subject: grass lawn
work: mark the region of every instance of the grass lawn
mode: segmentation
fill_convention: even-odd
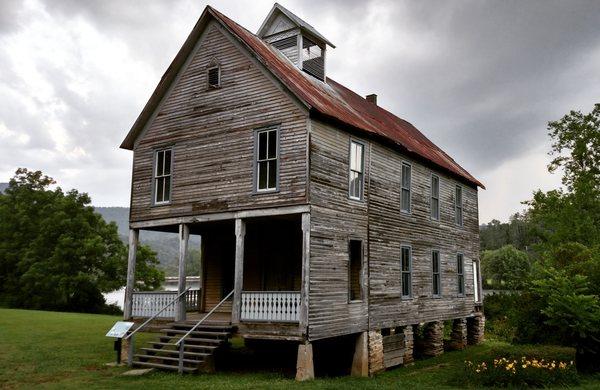
[[[464,360],[476,360],[506,351],[522,354],[561,354],[572,355],[573,351],[567,348],[547,346],[514,346],[496,341],[489,341],[482,345],[468,348],[464,351],[447,353],[437,358],[418,361],[412,366],[394,369],[371,378],[325,378],[305,383],[296,383],[293,379],[268,369],[258,373],[228,372],[209,375],[180,375],[173,373],[156,372],[142,377],[120,377],[127,368],[108,367],[103,364],[115,360],[115,354],[112,349],[112,340],[103,336],[119,317],[110,316],[4,309],[0,309],[0,388],[29,388],[33,387],[52,388],[139,388],[149,389],[168,388],[292,388],[300,387],[309,388],[403,388],[458,389],[448,385],[456,370],[462,370]],[[578,388],[587,389],[600,389],[600,379],[584,378]],[[141,335],[152,338],[156,335]]]

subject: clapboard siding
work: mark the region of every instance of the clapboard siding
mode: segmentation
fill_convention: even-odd
[[[462,184],[463,194],[464,226],[456,226],[454,216],[454,191],[458,181],[421,164],[377,143],[371,143],[371,161],[369,204],[370,292],[370,327],[377,329],[415,323],[463,317],[471,313],[474,308],[472,262],[478,260],[479,252],[477,189]],[[401,298],[400,247],[405,244],[412,246],[412,299]],[[402,213],[400,209],[400,182],[402,161],[412,165],[412,209],[410,214]],[[433,221],[430,217],[430,193],[432,172],[440,177],[440,221]],[[431,250],[440,250],[442,295],[438,298],[433,298]],[[456,256],[459,252],[464,254],[465,297],[459,295]]]
[[[311,126],[310,147],[310,179],[311,223],[309,308],[309,339],[317,339],[364,331],[367,329],[367,300],[365,295],[363,302],[348,302],[349,252],[348,243],[350,238],[362,240],[365,248],[367,240],[367,204],[363,201],[349,200],[348,194],[349,145],[350,136],[318,121],[313,121]],[[365,157],[368,157],[368,148],[365,148]],[[365,196],[369,189],[365,184]]]
[[[313,120],[310,138],[310,174],[311,232],[309,337],[313,339],[363,331],[367,328],[367,317],[370,328],[379,329],[435,320],[442,320],[467,316],[474,311],[472,262],[479,257],[477,189],[461,184],[463,191],[464,226],[457,226],[454,221],[454,189],[458,182],[453,178],[428,167],[376,142],[365,141],[365,202],[348,200],[349,133]],[[362,239],[368,251],[369,276],[368,315],[366,304],[347,303],[348,276],[348,240],[353,238]],[[405,244],[412,247],[412,298],[401,298],[400,247]],[[412,167],[412,209],[410,214],[400,212],[400,182],[402,162],[409,162]],[[440,177],[440,221],[432,221],[430,217],[430,183],[432,172]],[[442,295],[433,299],[431,256],[431,250],[440,250]],[[459,296],[456,257],[458,251],[464,255],[465,296]]]
[[[306,112],[251,60],[241,47],[231,41],[217,24],[211,22],[200,40],[195,53],[161,105],[157,114],[135,144],[131,209],[131,221],[135,221],[222,211],[306,203],[306,166],[307,124]],[[279,192],[257,195],[253,195],[253,165],[254,129],[271,124],[280,124],[280,161]],[[173,145],[173,173],[172,202],[168,205],[152,206],[153,149],[166,145]],[[206,68],[213,59],[220,63],[222,79],[220,89],[207,90]]]

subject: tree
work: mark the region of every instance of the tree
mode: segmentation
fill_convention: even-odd
[[[51,190],[54,180],[38,171],[33,172],[20,168],[11,180],[5,194],[0,196],[0,293],[10,305],[24,308],[96,312],[101,310],[105,303],[101,293],[120,288],[125,284],[127,261],[127,249],[119,239],[116,223],[107,224],[90,206],[91,200],[87,194],[72,190],[65,193],[60,187]],[[135,276],[147,288],[156,288],[164,277],[156,268],[157,261],[154,253],[142,246],[138,253],[138,265]]]
[[[533,281],[531,290],[538,295],[540,302],[544,302],[541,312],[545,317],[544,323],[552,327],[555,334],[563,343],[576,346],[576,363],[578,371],[587,372],[600,372],[600,301],[598,295],[590,294],[587,278],[581,275],[571,275],[563,271],[558,271],[551,268],[545,271],[544,277]]]
[[[509,289],[521,289],[528,278],[531,266],[528,255],[524,252],[520,251],[511,245],[506,245],[496,250],[488,251],[484,251],[481,258],[482,274],[482,278],[484,282],[494,288]]]
[[[548,123],[548,134],[552,140],[552,148],[549,154],[554,157],[548,168],[550,172],[554,172],[561,167],[564,171],[562,181],[570,192],[574,192],[582,182],[594,182],[597,188],[600,184],[600,103],[594,105],[594,109],[589,114],[583,114],[579,111],[572,111],[559,120]]]

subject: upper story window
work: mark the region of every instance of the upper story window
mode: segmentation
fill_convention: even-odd
[[[363,198],[364,176],[364,145],[358,142],[351,141],[350,146],[350,162],[349,185],[349,198],[360,200]]]
[[[270,128],[257,131],[255,139],[255,154],[256,158],[255,179],[257,192],[266,191],[272,191],[277,189],[278,181],[278,128]]]
[[[166,149],[162,149],[155,151],[154,181],[154,185],[153,189],[154,193],[154,204],[160,204],[169,203],[171,199],[172,166],[172,151],[171,147]]]
[[[457,272],[458,294],[460,295],[464,295],[465,291],[464,269],[464,257],[462,253],[458,253],[457,256]]]
[[[440,180],[437,175],[431,175],[431,197],[430,201],[431,211],[431,218],[434,220],[440,220],[440,209],[439,198]]]
[[[412,250],[410,246],[401,246],[401,279],[402,297],[412,297]]]
[[[350,240],[349,245],[349,301],[358,301],[363,299],[362,294],[362,276],[363,258],[362,241],[358,240]]]
[[[214,66],[207,69],[207,80],[208,88],[220,88],[221,86],[221,70],[219,66]]]
[[[440,256],[440,252],[436,250],[431,251],[432,257],[432,293],[435,298],[441,296],[441,287]]]
[[[462,187],[458,184],[455,189],[455,223],[460,226],[464,225],[463,224],[463,204]]]
[[[401,184],[401,211],[409,213],[411,212],[411,182],[412,168],[410,164],[406,163],[402,163]]]

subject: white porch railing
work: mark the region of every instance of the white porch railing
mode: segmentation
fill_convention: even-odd
[[[167,305],[170,302],[178,296],[178,291],[152,291],[148,292],[133,292],[132,303],[132,317],[147,318],[152,316]],[[198,310],[199,298],[199,290],[188,290],[185,295],[186,311]],[[156,317],[159,318],[164,318],[168,319],[175,318],[176,315],[177,305],[171,305]]]
[[[295,291],[279,292],[272,292],[258,291],[256,292],[242,292],[241,297],[241,321],[261,321],[284,322],[299,322],[299,316],[301,299],[300,292]]]

